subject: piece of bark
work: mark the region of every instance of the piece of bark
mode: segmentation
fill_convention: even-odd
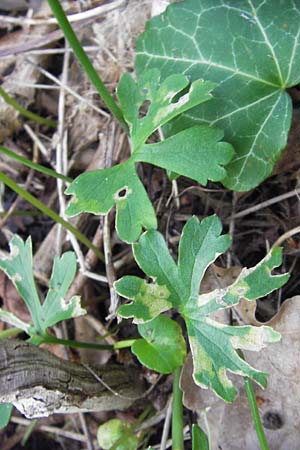
[[[47,416],[54,413],[62,413],[104,411],[127,408],[144,394],[144,386],[136,369],[117,365],[91,366],[85,366],[60,359],[47,351],[24,341],[0,339],[0,402],[6,402],[13,403],[16,408],[28,418]]]

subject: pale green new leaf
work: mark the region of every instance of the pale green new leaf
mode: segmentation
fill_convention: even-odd
[[[163,374],[171,373],[178,367],[184,363],[186,356],[186,346],[181,327],[174,321],[168,317],[161,315],[151,321],[140,325],[138,327],[139,332],[144,339],[137,339],[133,344],[131,348],[132,351],[143,365],[151,369]]]
[[[76,296],[67,301],[64,298],[74,278],[76,271],[76,258],[73,252],[66,252],[61,258],[55,258],[50,283],[49,290],[43,305],[38,295],[33,275],[31,238],[29,237],[25,243],[19,235],[14,235],[10,243],[10,252],[9,256],[2,256],[0,260],[0,267],[12,281],[23,299],[29,310],[32,319],[33,325],[27,324],[22,321],[13,314],[7,311],[0,309],[0,319],[12,325],[22,329],[33,338],[37,335],[41,336],[45,335],[47,328],[61,321],[87,313],[80,305],[80,298]]]
[[[272,270],[280,265],[282,257],[281,249],[274,249],[259,263],[253,268],[243,269],[239,277],[231,286],[198,296],[200,283],[207,268],[217,257],[227,249],[230,242],[229,237],[221,234],[221,224],[217,216],[211,216],[199,223],[195,217],[191,218],[184,227],[179,246],[179,261],[177,266],[169,253],[163,237],[156,231],[146,232],[134,246],[134,257],[144,272],[154,280],[156,293],[160,292],[159,286],[171,293],[167,299],[173,306],[178,308],[186,323],[194,361],[194,379],[201,387],[209,387],[226,401],[232,401],[237,393],[227,375],[227,371],[250,377],[262,386],[266,385],[266,374],[255,370],[239,357],[236,349],[261,350],[267,342],[276,342],[280,335],[268,327],[254,327],[250,326],[236,327],[221,324],[211,319],[209,315],[217,311],[237,304],[242,297],[250,301],[264,296],[283,285],[290,275],[272,275]],[[130,277],[126,277],[126,282],[120,284],[119,294],[133,300],[131,305],[125,305],[121,308],[129,308],[125,317],[133,316],[139,321],[148,321],[152,313],[156,315],[161,307],[159,297],[157,310],[152,304],[154,299],[145,294],[145,286],[140,279],[134,280]]]
[[[300,2],[293,0],[238,0],[186,0],[171,5],[163,15],[155,17],[147,24],[145,33],[140,36],[137,43],[136,71],[140,74],[152,68],[159,68],[162,80],[175,73],[188,75],[192,81],[199,79],[211,80],[217,84],[212,100],[184,113],[168,130],[169,135],[196,124],[204,123],[224,129],[226,141],[230,142],[234,147],[236,155],[226,168],[227,174],[222,183],[226,186],[237,191],[246,191],[256,186],[270,174],[286,143],[291,121],[292,103],[286,89],[300,84]]]
[[[41,305],[34,280],[32,266],[32,245],[30,236],[25,243],[18,235],[14,235],[10,243],[10,252],[9,256],[1,256],[0,261],[0,269],[2,269],[10,279],[25,302],[32,318],[35,329],[41,333],[43,329],[41,309]]]
[[[106,215],[115,204],[117,207],[117,211],[116,228],[121,239],[126,242],[133,242],[138,239],[143,227],[151,229],[157,227],[157,222],[154,210],[145,190],[138,176],[133,162],[129,159],[127,162],[107,169],[87,172],[79,176],[69,187],[66,191],[67,194],[74,194],[66,213],[71,216],[84,212],[89,212],[95,214]]]
[[[0,320],[24,331],[29,334],[30,326],[31,325],[24,322],[12,313],[1,308],[0,309]]]
[[[73,317],[74,318],[86,314],[86,310],[82,309],[80,303],[80,296],[73,296],[70,300],[66,300],[65,297],[70,286],[74,279],[76,272],[76,255],[72,252],[67,252],[63,254],[61,258],[55,257],[48,293],[42,306],[43,324],[45,329],[59,322]]]
[[[118,86],[117,93],[124,116],[130,128],[130,132],[132,143],[132,151],[133,153],[144,144],[149,136],[160,127],[175,117],[192,107],[211,99],[211,92],[216,85],[209,81],[197,80],[191,84],[188,78],[181,74],[173,74],[161,82],[159,70],[153,69],[142,73],[137,83],[133,79],[129,73],[125,73],[122,77]],[[139,113],[141,106],[148,100],[150,103],[145,117],[140,118]]]

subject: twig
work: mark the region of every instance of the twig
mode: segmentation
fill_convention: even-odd
[[[49,433],[55,434],[58,436],[62,436],[62,437],[74,440],[85,443],[86,439],[84,435],[77,433],[63,430],[63,429],[57,427],[51,426],[42,425],[38,424],[37,427],[40,430]],[[23,426],[29,426],[31,422],[30,420],[25,419],[13,416],[11,418],[11,422]]]
[[[168,438],[171,421],[172,415],[172,408],[173,398],[174,397],[170,396],[167,407],[166,412],[165,418],[162,435],[161,440],[160,450],[166,450],[167,440]]]
[[[72,23],[81,21],[97,17],[115,9],[121,6],[126,0],[116,0],[115,2],[101,5],[92,9],[78,13],[68,15],[67,18]],[[8,23],[16,25],[25,26],[31,26],[44,25],[57,24],[58,22],[55,18],[41,19],[36,19],[21,17],[15,17],[4,15],[0,15],[0,22]]]
[[[286,240],[296,234],[300,233],[300,226],[298,226],[286,232],[277,239],[272,246],[272,248],[279,246]]]
[[[232,219],[237,219],[258,211],[286,199],[290,198],[299,194],[300,194],[300,188],[297,188],[293,190],[284,194],[282,194],[266,201],[262,202],[257,205],[251,207],[239,212],[232,215],[224,221],[227,223]]]
[[[85,415],[83,413],[79,413],[79,418],[81,423],[82,429],[86,438],[87,450],[95,450],[92,439],[91,438],[91,433],[90,433],[86,423]]]
[[[65,84],[56,77],[46,70],[28,59],[28,63],[32,65],[42,74],[55,83],[59,86],[64,88],[65,92],[66,91],[83,103],[84,103],[104,117],[106,118],[110,118],[110,116],[107,112],[96,106],[88,100],[83,97],[71,88]]]

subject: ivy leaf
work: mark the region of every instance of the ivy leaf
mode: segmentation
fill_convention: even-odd
[[[274,249],[257,265],[249,269],[243,269],[236,281],[228,287],[199,295],[199,285],[208,266],[222,253],[227,250],[231,239],[226,235],[221,235],[221,222],[216,216],[211,216],[199,223],[195,217],[191,218],[184,227],[179,246],[178,266],[169,254],[164,240],[160,233],[153,230],[143,234],[139,242],[133,245],[135,259],[144,272],[155,281],[155,293],[159,292],[160,287],[170,293],[167,301],[177,308],[185,321],[194,361],[194,378],[196,383],[205,388],[209,387],[226,401],[233,401],[236,394],[236,390],[227,376],[227,371],[250,377],[263,387],[266,385],[266,374],[251,367],[238,355],[237,349],[260,350],[269,342],[276,342],[281,336],[269,327],[235,326],[224,325],[213,320],[210,315],[221,309],[229,308],[237,304],[241,298],[251,301],[264,296],[283,285],[290,275],[272,275],[272,270],[280,265],[282,257],[282,249]],[[130,308],[128,316],[133,315],[136,321],[145,321],[148,326],[149,317],[160,309],[153,306],[154,299],[145,295],[145,288],[140,278],[132,290],[134,279],[130,285],[130,277],[126,277],[126,282],[120,285],[119,293],[133,300],[132,304],[121,307]]]
[[[237,4],[236,0],[186,0],[172,5],[164,13],[148,22],[145,33],[140,36],[137,42],[136,70],[140,75],[145,69],[158,68],[161,72],[163,79],[175,73],[188,75],[191,80],[204,79],[218,83],[214,93],[213,100],[188,111],[179,118],[165,131],[172,134],[190,126],[203,123],[219,127],[225,130],[225,139],[233,145],[236,152],[235,156],[226,168],[227,174],[223,181],[224,186],[237,191],[246,191],[256,186],[270,174],[282,151],[286,144],[291,121],[292,103],[286,89],[300,84],[300,35],[299,31],[300,5],[293,0],[280,1],[240,0]]]
[[[41,303],[34,280],[32,262],[32,246],[30,236],[25,243],[19,235],[14,235],[10,243],[10,252],[9,256],[0,256],[0,267],[12,281],[28,308],[33,322],[32,326],[23,322],[13,314],[4,310],[0,309],[0,318],[4,321],[22,329],[32,336],[38,335],[41,336],[45,335],[47,328],[54,325],[60,321],[79,316],[87,312],[80,305],[80,298],[76,295],[67,302],[64,298],[68,289],[74,278],[76,270],[76,258],[73,252],[66,252],[61,258],[55,258],[53,270],[50,281],[49,291],[43,304]]]
[[[182,333],[181,327],[174,321],[168,317],[162,315],[149,322],[138,326],[139,332],[144,339],[137,339],[133,344],[131,348],[132,351],[143,365],[162,374],[172,373],[175,369],[183,364],[186,357],[186,345]]]
[[[108,169],[88,172],[79,176],[69,187],[65,193],[73,195],[66,213],[71,216],[84,212],[89,212],[95,214],[106,215],[115,204],[117,209],[116,229],[121,239],[126,242],[131,243],[137,240],[144,228],[149,230],[158,228],[154,209],[138,176],[135,165],[140,162],[146,162],[191,178],[205,184],[210,180],[217,181],[223,179],[226,174],[224,167],[233,157],[233,149],[231,145],[221,141],[223,134],[221,130],[202,125],[193,127],[189,130],[185,130],[157,144],[146,144],[147,140],[155,130],[180,114],[195,106],[205,102],[211,99],[211,91],[215,87],[214,83],[197,80],[191,84],[188,77],[181,74],[171,75],[161,82],[159,70],[153,69],[142,74],[137,82],[127,73],[121,78],[118,88],[118,97],[130,130],[131,150],[131,157],[125,162]],[[140,110],[145,102],[151,102],[144,117],[140,117]]]

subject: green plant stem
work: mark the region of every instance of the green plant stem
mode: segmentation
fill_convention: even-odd
[[[32,195],[19,186],[2,172],[0,172],[0,180],[15,192],[23,198],[56,222],[61,225],[70,232],[81,242],[88,248],[92,250],[99,259],[104,263],[105,259],[103,253],[83,234],[69,223],[63,219],[56,213],[51,209],[46,206],[36,198]]]
[[[130,339],[128,340],[124,340],[120,341],[115,344],[114,343],[114,348],[117,349],[121,349],[131,347],[133,344],[137,339]]]
[[[173,378],[173,395],[172,418],[172,450],[184,450],[183,427],[183,411],[182,396],[182,392],[179,386],[180,377],[181,371],[181,367],[179,367],[174,371]]]
[[[19,155],[6,147],[0,146],[0,152],[15,160],[20,162],[26,166],[42,173],[48,175],[57,179],[60,179],[69,183],[70,183],[74,180],[73,179],[63,175],[51,169],[45,167],[39,164],[33,162]]]
[[[253,387],[253,385],[251,381],[248,377],[244,377],[245,386],[252,415],[257,436],[260,444],[261,450],[269,450],[269,448],[261,421],[259,412]]]
[[[50,127],[56,127],[57,125],[56,121],[51,121],[53,120],[46,119],[24,108],[20,105],[11,97],[7,94],[1,86],[0,87],[0,96],[4,99],[6,103],[13,107],[16,110],[22,115],[42,125],[46,125]]]
[[[47,336],[38,336],[42,341],[43,343],[58,344],[75,348],[85,348],[99,350],[114,350],[114,346],[113,345],[105,344],[97,344],[93,343],[83,342],[68,340],[57,338],[54,336],[49,335]]]
[[[59,0],[48,0],[49,5],[59,25],[75,54],[78,60],[84,69],[90,80],[98,92],[105,104],[118,121],[128,135],[128,126],[124,119],[123,114],[121,110],[105,86],[95,69],[86,53],[82,47],[72,28],[60,3]]]

